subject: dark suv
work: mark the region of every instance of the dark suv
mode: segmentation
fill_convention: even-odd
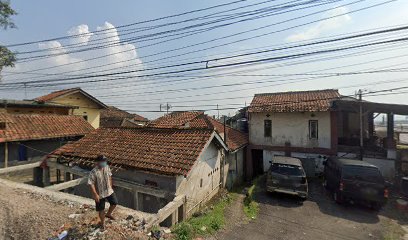
[[[328,190],[332,192],[334,200],[338,203],[342,203],[346,201],[353,202],[358,202],[368,204],[373,208],[379,209],[386,203],[388,196],[388,190],[386,187],[386,183],[381,173],[377,167],[364,161],[347,159],[329,158],[325,163],[325,168],[324,172],[325,180],[324,184]]]
[[[301,198],[306,199],[308,195],[308,185],[305,172],[303,168],[300,160],[296,158],[275,156],[267,175],[266,188],[268,192],[278,192],[287,194],[300,196]]]

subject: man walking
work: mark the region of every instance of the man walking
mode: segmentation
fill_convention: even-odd
[[[115,220],[115,219],[112,215],[112,213],[115,208],[117,204],[117,199],[115,194],[113,190],[112,179],[112,174],[107,162],[107,158],[103,155],[99,155],[96,160],[96,165],[94,169],[90,173],[88,179],[88,183],[90,186],[92,195],[95,201],[96,211],[98,211],[100,220],[100,225],[102,232],[105,228],[105,217]],[[105,216],[105,204],[107,200],[110,205],[108,211]]]

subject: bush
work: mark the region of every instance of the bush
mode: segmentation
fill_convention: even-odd
[[[259,187],[258,186],[259,182],[260,182],[259,178],[258,178],[254,180],[253,183],[248,190],[247,195],[244,200],[244,211],[247,217],[253,219],[251,218],[256,218],[257,215],[259,211],[259,207],[258,203],[254,201],[254,196]]]
[[[183,222],[179,224],[178,224],[173,231],[174,232],[176,236],[176,240],[190,240],[193,238],[194,234],[194,230],[192,226],[189,223]]]

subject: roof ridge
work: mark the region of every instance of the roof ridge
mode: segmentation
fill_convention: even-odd
[[[258,93],[253,96],[263,96],[272,95],[285,94],[289,94],[304,93],[321,92],[330,91],[334,91],[338,92],[338,89],[323,89],[319,90],[309,90],[293,91],[274,92],[270,93]]]

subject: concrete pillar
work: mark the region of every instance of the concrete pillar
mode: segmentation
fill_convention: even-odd
[[[71,180],[71,173],[69,172],[65,172],[64,179],[65,183],[66,182]]]
[[[33,167],[33,182],[35,186],[42,187],[43,185],[43,168],[39,167],[35,167],[34,169]]]
[[[394,114],[392,113],[388,114],[387,115],[387,149],[394,149],[396,148],[394,138]]]
[[[134,191],[134,197],[133,202],[134,200],[133,207],[135,210],[139,210],[139,201],[138,192],[136,191]]]
[[[45,167],[44,169],[43,167],[43,186],[45,187],[50,185],[51,184],[50,179],[50,171],[49,167]]]

